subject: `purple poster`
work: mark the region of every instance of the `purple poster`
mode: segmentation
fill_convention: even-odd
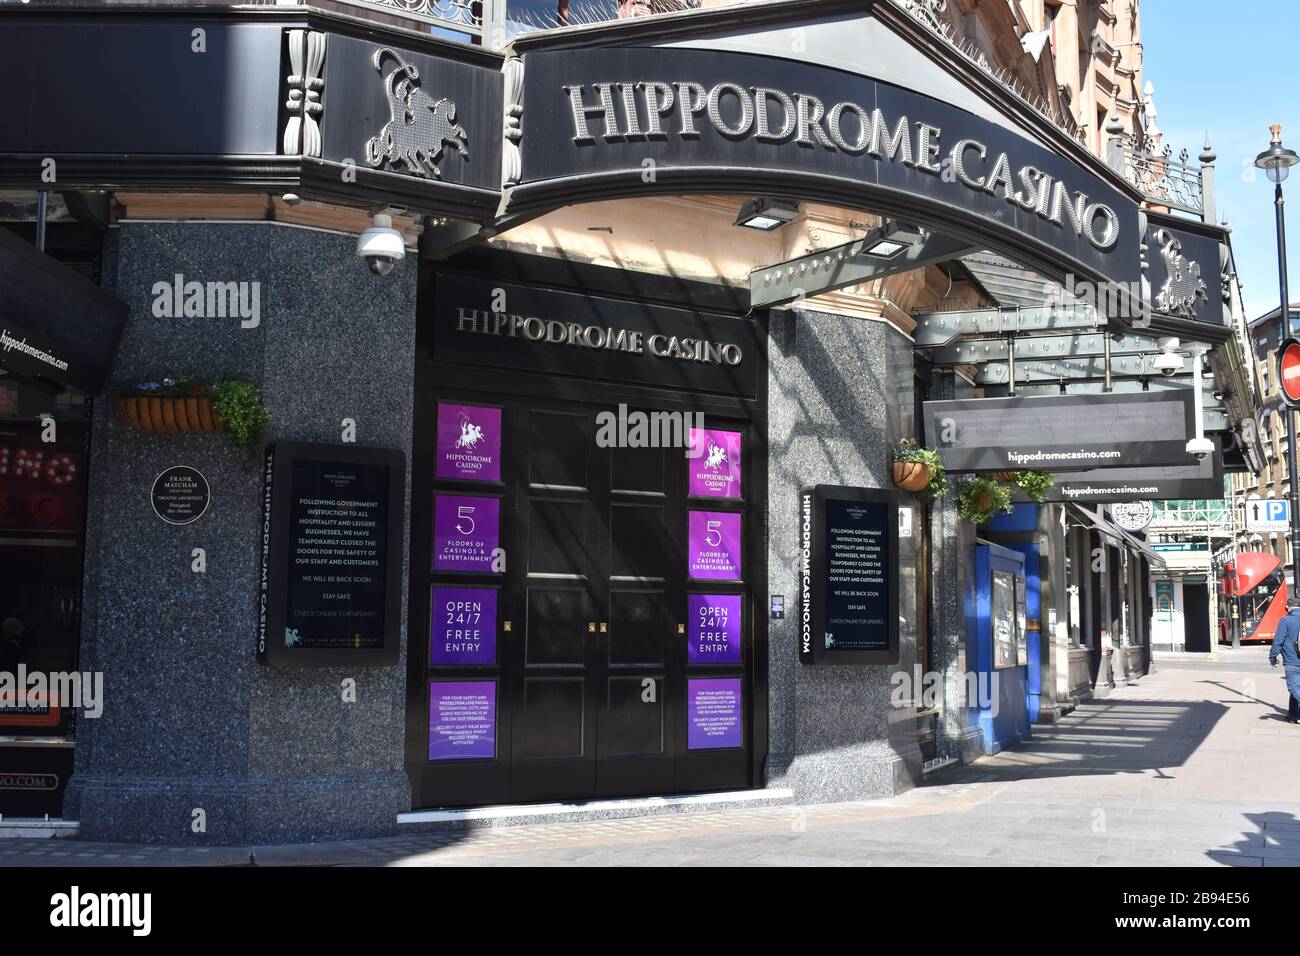
[[[688,681],[688,749],[716,749],[742,746],[742,687],[740,678],[723,678],[719,679],[693,679]]]
[[[732,431],[691,429],[690,444],[693,451],[698,449],[700,457],[688,460],[690,470],[688,493],[693,496],[714,497],[739,499],[741,495],[741,432]]]
[[[714,664],[737,663],[741,660],[740,638],[741,630],[741,595],[707,595],[691,594],[688,599],[688,664]]]
[[[496,658],[497,590],[489,588],[468,588],[434,587],[432,591],[430,662],[433,666],[495,664]]]
[[[739,580],[741,576],[741,514],[735,513],[690,511],[688,521],[688,576],[695,579]]]
[[[488,480],[495,481],[500,479],[501,426],[501,409],[467,405],[440,403],[438,407],[436,437],[436,478]]]
[[[431,682],[430,687],[430,701],[428,759],[433,760],[489,758],[495,757],[496,707],[496,681],[466,681],[462,682]]]
[[[435,499],[435,516],[433,569],[437,571],[461,571],[483,573],[492,571],[493,555],[499,544],[499,499],[448,495],[437,495]]]

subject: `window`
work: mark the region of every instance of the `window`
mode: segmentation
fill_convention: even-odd
[[[1068,535],[1065,551],[1065,573],[1067,604],[1066,611],[1070,647],[1082,647],[1081,591],[1079,551],[1081,547],[1080,533],[1077,529],[1071,528]]]
[[[1013,667],[1027,662],[1024,601],[1025,597],[1023,578],[1006,571],[993,571],[992,576],[991,609],[994,659],[992,664],[996,668]]]

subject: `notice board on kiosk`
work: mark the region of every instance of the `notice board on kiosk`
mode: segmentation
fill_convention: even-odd
[[[404,527],[405,454],[398,450],[329,444],[279,442],[268,449],[264,462],[257,614],[257,648],[259,660],[277,666],[385,665],[397,662],[399,649]]]
[[[897,663],[899,656],[898,573],[898,497],[892,490],[820,485],[802,492],[800,521],[801,549],[799,648],[801,662],[808,664],[846,664],[873,665]]]

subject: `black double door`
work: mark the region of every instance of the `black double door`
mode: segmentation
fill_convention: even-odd
[[[735,789],[749,786],[750,633],[753,610],[743,581],[692,581],[687,570],[690,511],[735,513],[747,532],[743,501],[693,498],[688,493],[689,463],[682,448],[634,447],[599,441],[599,413],[615,413],[617,405],[521,398],[490,403],[482,396],[460,391],[439,398],[462,405],[480,402],[501,410],[500,539],[506,562],[505,572],[477,579],[497,589],[496,662],[471,669],[426,665],[423,683],[437,693],[439,682],[481,681],[495,693],[495,756],[423,762],[417,777],[417,806],[568,800]],[[687,643],[701,629],[689,614],[707,614],[707,595],[738,603],[741,619],[727,622],[741,646],[740,660],[692,662]],[[735,691],[738,728],[702,744],[691,732],[712,692],[715,708],[718,690]],[[466,483],[433,480],[434,494],[466,494]],[[744,432],[744,424],[709,418],[708,427]],[[430,585],[462,583],[434,571]]]

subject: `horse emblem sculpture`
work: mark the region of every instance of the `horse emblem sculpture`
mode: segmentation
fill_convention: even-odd
[[[1181,243],[1168,229],[1158,229],[1153,237],[1159,246],[1166,268],[1167,277],[1156,297],[1156,308],[1162,312],[1187,318],[1195,318],[1197,302],[1208,301],[1208,291],[1198,262],[1192,261],[1181,254]]]
[[[367,164],[376,168],[386,161],[391,164],[403,164],[409,172],[422,177],[442,178],[438,163],[445,146],[453,146],[462,157],[469,158],[465,128],[455,122],[456,104],[447,98],[436,100],[416,85],[419,79],[419,71],[390,48],[384,47],[373,53],[372,62],[377,71],[382,72],[381,62],[386,54],[398,64],[384,79],[385,91],[390,111],[390,120],[364,145]]]

